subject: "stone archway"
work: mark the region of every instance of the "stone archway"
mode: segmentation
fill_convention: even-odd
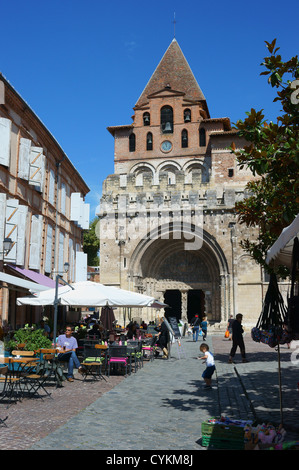
[[[130,268],[131,278],[138,279],[138,286],[142,286],[144,293],[152,295],[163,301],[165,292],[171,290],[178,290],[181,294],[181,318],[185,321],[189,320],[188,307],[188,293],[193,290],[202,291],[202,303],[201,312],[207,316],[210,321],[220,322],[228,317],[228,300],[230,288],[227,262],[218,242],[207,233],[203,231],[203,237],[200,248],[193,250],[186,250],[183,237],[177,237],[177,233],[173,227],[168,233],[168,237],[159,238],[155,237],[143,239],[136,247],[130,261]]]

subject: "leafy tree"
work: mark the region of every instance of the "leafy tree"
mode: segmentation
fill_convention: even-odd
[[[98,233],[97,228],[97,224],[100,218],[96,217],[90,224],[89,230],[85,230],[83,234],[83,249],[86,254],[87,252],[88,262],[88,266],[99,266],[99,258],[98,254],[99,250],[99,238],[97,234]]]
[[[236,210],[242,225],[259,227],[259,234],[256,240],[245,239],[241,243],[242,247],[261,265],[269,272],[273,271],[265,262],[267,251],[279,236],[283,228],[290,224],[299,212],[299,111],[298,107],[299,99],[299,67],[298,56],[293,57],[284,63],[276,47],[276,38],[270,43],[266,42],[266,46],[270,54],[261,65],[267,69],[260,74],[268,76],[268,83],[278,90],[274,102],[280,102],[282,108],[276,122],[268,122],[264,119],[263,110],[258,111],[251,109],[244,120],[238,120],[236,126],[239,136],[244,138],[249,143],[241,150],[237,150],[234,141],[231,145],[231,149],[237,158],[240,168],[248,167],[255,178],[247,184],[250,196],[236,204]],[[288,274],[288,269],[279,266],[275,273],[284,277]]]

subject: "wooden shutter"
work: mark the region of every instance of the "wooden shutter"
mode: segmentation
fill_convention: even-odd
[[[77,251],[76,254],[76,277],[75,281],[78,282],[87,280],[87,255],[86,253]]]
[[[40,215],[32,215],[31,224],[30,248],[29,265],[29,269],[40,269],[40,258],[42,239],[42,229],[43,217]]]
[[[45,163],[45,157],[43,154],[43,148],[39,147],[31,147],[30,155],[29,176],[29,184],[35,186],[38,191],[42,192],[44,183]]]
[[[29,179],[30,154],[31,148],[31,140],[23,138],[20,139],[19,152],[18,173],[19,177],[28,181]]]
[[[85,203],[82,200],[81,213],[81,217],[79,222],[82,229],[89,229],[89,221],[90,205]]]
[[[52,267],[52,249],[53,231],[53,227],[49,224],[48,223],[47,230],[46,249],[45,269],[46,274],[47,273],[51,273]]]
[[[61,231],[59,234],[59,253],[58,270],[60,274],[61,272],[61,275],[64,271],[64,235]]]
[[[49,176],[49,202],[53,205],[54,205],[55,191],[55,174],[54,170],[50,169]]]
[[[64,216],[66,213],[66,187],[65,183],[62,182],[61,185],[61,191],[60,208],[61,212]]]
[[[71,213],[70,220],[75,221],[79,221],[81,214],[81,203],[82,197],[81,199],[80,193],[72,193],[71,196]]]
[[[27,225],[27,220],[28,208],[27,206],[19,205],[18,208],[18,222],[17,241],[17,245],[16,264],[19,265],[24,266],[25,262],[26,239]]]
[[[68,261],[70,265],[69,274],[69,278],[72,282],[75,278],[75,269],[74,256],[74,252],[73,241],[70,237],[69,239],[69,246],[68,257]]]
[[[0,164],[5,165],[3,166],[9,167],[10,159],[10,149],[11,129],[12,121],[8,119],[4,118],[0,118]]]
[[[0,260],[3,260],[3,243],[5,231],[5,224],[6,204],[6,194],[4,193],[0,193]]]
[[[11,262],[16,263],[16,245],[17,241],[18,223],[18,211],[19,201],[15,199],[8,199],[6,203],[6,210],[5,233],[5,238],[9,238],[12,240],[13,244],[12,248],[8,254],[3,257],[6,262]]]

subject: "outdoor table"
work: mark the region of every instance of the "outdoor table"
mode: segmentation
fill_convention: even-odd
[[[56,388],[62,386],[62,381],[64,381],[65,377],[62,370],[61,363],[58,359],[58,353],[62,352],[61,348],[50,348],[48,349],[42,348],[38,351],[41,355],[41,363],[45,371],[47,371],[49,379],[53,376],[56,386]]]

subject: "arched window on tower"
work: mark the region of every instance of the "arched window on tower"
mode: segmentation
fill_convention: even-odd
[[[146,111],[143,115],[143,122],[144,126],[149,126],[150,124],[150,114],[147,112]]]
[[[146,144],[146,150],[152,150],[153,148],[153,137],[151,132],[149,132],[147,133]]]
[[[189,109],[185,109],[184,112],[184,122],[186,123],[191,122],[191,110]]]
[[[173,133],[173,111],[172,107],[168,106],[163,106],[161,109],[161,127],[162,131],[164,134],[169,133]]]
[[[136,147],[136,138],[134,133],[131,133],[129,137],[129,150],[130,152],[134,152]]]
[[[199,131],[199,143],[200,147],[206,146],[206,132],[204,128],[201,128]]]
[[[187,148],[188,146],[188,131],[185,129],[183,129],[181,135],[181,147],[183,148]]]

